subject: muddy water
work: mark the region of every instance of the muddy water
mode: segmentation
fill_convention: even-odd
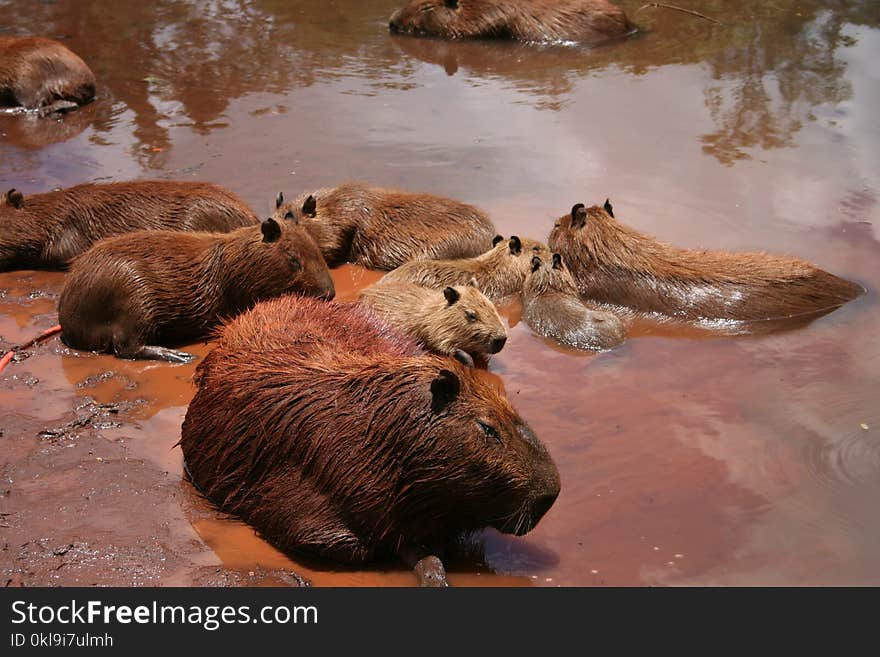
[[[564,489],[557,503],[533,533],[519,539],[488,532],[450,567],[453,582],[468,584],[617,585],[674,584],[880,584],[880,385],[879,289],[880,89],[875,63],[880,52],[880,6],[875,2],[693,1],[687,5],[722,20],[722,27],[669,11],[645,10],[636,16],[642,33],[614,46],[588,50],[477,43],[452,44],[390,37],[384,25],[398,0],[319,2],[243,2],[37,3],[0,0],[1,31],[62,37],[92,66],[100,82],[100,101],[57,122],[0,116],[0,184],[30,193],[87,181],[163,178],[208,180],[231,187],[263,215],[276,195],[356,179],[449,195],[486,208],[501,232],[545,239],[554,219],[577,202],[597,203],[610,196],[620,220],[684,247],[765,250],[799,256],[868,287],[868,295],[807,325],[741,338],[639,324],[623,347],[600,355],[572,353],[533,336],[512,307],[510,340],[489,367],[560,465]],[[290,568],[322,585],[405,584],[415,580],[395,564],[349,573],[329,564],[293,562],[264,544],[247,528],[214,512],[183,482],[176,439],[191,389],[191,367],[126,362],[64,350],[55,338],[0,376],[5,441],[14,442],[3,469],[6,545],[42,538],[112,545],[121,582],[187,583],[187,567]],[[44,447],[35,431],[64,423],[86,401],[121,405],[117,420],[99,425],[99,434],[142,487],[92,499],[76,519],[53,525],[58,493],[106,487],[109,464],[67,463],[78,448]],[[0,274],[0,336],[12,344],[50,325],[63,274]],[[340,298],[349,300],[376,275],[348,266],[335,273]],[[70,581],[64,573],[42,576],[36,556],[30,581]],[[620,1],[629,12],[644,3]]]

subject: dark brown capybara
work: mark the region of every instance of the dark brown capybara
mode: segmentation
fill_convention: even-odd
[[[198,388],[185,416],[180,442],[189,474],[197,486],[224,511],[240,516],[278,548],[351,564],[398,556],[413,566],[423,585],[446,585],[441,552],[463,534],[487,527],[518,535],[529,532],[552,506],[560,490],[559,473],[548,452],[502,394],[474,371],[446,357],[424,354],[407,339],[389,340],[388,329],[377,328],[377,319],[356,304],[323,303],[291,296],[260,304],[227,324],[215,349],[198,366],[195,378]]]
[[[548,240],[550,248],[560,253],[570,269],[582,294],[593,301],[628,307],[645,313],[658,313],[687,320],[765,320],[829,312],[863,293],[861,286],[833,275],[799,259],[762,253],[741,253],[683,249],[666,244],[622,224],[615,219],[611,204],[606,200],[604,207],[576,204],[570,213],[557,220]]]
[[[169,231],[140,231],[103,240],[75,259],[58,304],[63,343],[75,349],[112,353],[121,358],[165,360],[171,362],[189,362],[193,356],[167,347],[206,338],[221,321],[232,317],[262,300],[293,292],[332,299],[335,287],[320,252],[308,233],[290,221],[282,224],[270,218],[258,226],[244,227],[230,233],[181,233]]]
[[[628,19],[624,11],[606,0],[413,0],[393,13],[389,22],[389,30],[394,33],[450,39],[506,39],[538,43],[571,43],[594,44],[633,33],[636,28]]]
[[[82,59],[61,43],[51,39],[40,37],[24,37],[0,36],[0,106],[11,107],[21,107],[46,113],[71,109],[89,102],[95,98],[96,84],[94,75]]]
[[[381,279],[381,283],[404,282],[439,289],[450,286],[467,284],[471,279],[475,279],[479,288],[490,300],[501,301],[521,292],[523,283],[531,268],[531,258],[536,255],[549,257],[550,253],[546,246],[534,240],[513,236],[507,240],[498,234],[493,240],[493,248],[477,257],[452,260],[418,260],[409,262],[388,273]]]
[[[612,313],[590,309],[581,301],[576,284],[558,253],[554,253],[548,263],[538,256],[532,257],[532,269],[523,286],[522,298],[523,310],[522,319],[535,332],[570,347],[587,350],[606,350],[621,344],[625,338],[625,329],[620,319]]]
[[[229,191],[217,185],[198,182],[137,181],[100,184],[84,184],[65,189],[25,197],[15,189],[8,190],[0,199],[0,271],[19,269],[66,269],[73,258],[103,238],[140,230],[150,230],[226,232],[245,226],[259,224],[259,219],[246,204]]]
[[[276,219],[300,218],[303,225],[313,235],[330,267],[350,262],[370,269],[391,270],[410,260],[430,258],[464,258],[478,255],[490,248],[495,230],[489,218],[478,208],[444,197],[371,186],[355,181],[332,188],[324,188],[302,195],[294,201],[285,203],[280,193],[276,200]]]

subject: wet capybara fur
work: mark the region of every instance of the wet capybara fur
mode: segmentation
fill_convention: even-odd
[[[334,285],[320,252],[307,232],[295,224],[268,219],[260,225],[242,228],[230,233],[180,233],[168,231],[143,231],[102,240],[75,260],[61,294],[58,307],[63,343],[75,349],[112,353],[121,358],[167,360],[173,362],[188,362],[193,356],[167,347],[206,338],[223,319],[232,317],[262,300],[293,292],[329,299],[334,296]]]
[[[498,353],[507,341],[507,332],[493,303],[479,291],[476,280],[467,285],[449,286],[441,291],[408,283],[378,283],[367,288],[360,293],[359,302],[366,305],[395,328],[412,337],[427,350],[438,354],[455,355],[459,349],[474,359],[487,360],[489,355]]]
[[[560,253],[570,269],[582,294],[594,301],[628,307],[645,313],[657,313],[689,320],[763,320],[829,312],[863,293],[861,286],[833,275],[799,259],[762,253],[740,253],[683,249],[666,244],[622,224],[615,219],[612,206],[607,200],[604,207],[575,204],[570,214],[558,219],[547,240],[551,249]]]
[[[389,28],[392,33],[453,39],[506,39],[526,42],[545,43],[575,42],[586,44],[593,44],[632,33],[636,29],[622,10],[606,0],[413,0],[393,13],[389,22]]]
[[[387,329],[377,330],[377,319],[356,304],[337,304],[290,296],[263,303],[227,324],[217,346],[196,369],[197,390],[183,422],[180,443],[192,481],[225,512],[238,515],[278,548],[356,565],[398,555],[419,571],[429,554],[437,555],[463,535],[488,526],[520,536],[533,528],[552,505],[561,489],[558,471],[546,449],[497,388],[473,371],[446,357],[424,354],[413,343],[389,340]],[[277,343],[281,334],[287,334],[287,346]]]
[[[410,260],[432,258],[464,258],[478,255],[491,247],[495,230],[489,218],[478,208],[444,197],[377,187],[355,182],[343,184],[334,188],[324,188],[302,195],[292,202],[284,202],[280,193],[276,201],[275,219],[299,219],[319,245],[329,266],[333,267],[349,262],[371,269],[391,270]]]
[[[560,255],[556,252],[548,263],[538,256],[532,257],[532,269],[523,286],[522,299],[523,310],[522,319],[537,334],[550,338],[561,344],[579,349],[592,350],[603,350],[613,348],[625,340],[625,329],[620,319],[612,313],[587,308],[581,300],[574,280],[564,264]]]
[[[92,72],[82,59],[61,43],[49,38],[0,36],[0,106],[53,111],[71,109],[94,100],[96,83]]]
[[[101,184],[83,184],[63,190],[25,196],[13,188],[0,196],[0,271],[19,269],[66,269],[73,258],[103,238],[140,230],[150,230],[226,232],[245,226],[259,224],[259,219],[246,204],[229,191],[219,186],[202,182],[138,181]]]
[[[546,246],[537,241],[516,236],[506,239],[499,235],[493,239],[493,248],[477,257],[452,260],[419,260],[409,262],[388,273],[381,279],[381,283],[404,282],[439,289],[450,286],[467,284],[471,279],[475,279],[479,288],[491,301],[502,301],[521,292],[523,283],[531,268],[531,258],[536,255],[549,257],[550,253]]]

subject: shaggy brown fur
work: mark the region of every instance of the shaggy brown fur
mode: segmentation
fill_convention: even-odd
[[[28,109],[42,109],[46,111],[67,110],[91,101],[95,95],[95,77],[83,60],[61,43],[47,38],[0,36],[0,106],[21,106]]]
[[[311,237],[299,226],[267,219],[261,226],[246,227],[227,234],[142,231],[103,240],[75,260],[58,302],[63,343],[77,349],[115,353],[118,357],[168,360],[174,362],[191,361],[191,355],[158,346],[184,343],[205,338],[222,319],[236,315],[261,300],[293,292],[332,299],[335,290],[329,271]]]
[[[551,338],[560,343],[574,348],[593,350],[609,349],[622,343],[625,338],[625,330],[621,320],[611,313],[589,309],[581,302],[575,282],[559,254],[553,254],[551,261],[546,262],[536,255],[532,260],[532,270],[525,282],[522,295],[523,307],[523,321],[540,335]]]
[[[393,32],[450,39],[483,38],[511,39],[527,42],[575,42],[593,44],[632,33],[635,29],[621,9],[604,0],[412,0],[409,4],[393,13],[388,28]]]
[[[349,262],[376,270],[391,270],[410,260],[430,258],[463,258],[477,255],[490,248],[495,229],[487,216],[477,208],[444,197],[369,186],[361,183],[347,183],[334,188],[323,188],[301,196],[293,202],[284,203],[280,193],[276,202],[276,219],[300,218],[321,248],[327,263],[333,267]]]
[[[531,267],[531,258],[536,255],[549,257],[550,253],[546,246],[534,240],[513,236],[508,240],[496,235],[492,249],[476,257],[453,260],[421,260],[408,262],[385,275],[380,282],[407,282],[426,287],[441,289],[447,286],[465,284],[473,278],[485,295],[494,301],[501,301],[521,292],[523,283]]]
[[[256,307],[227,325],[219,344],[197,368],[197,392],[188,409],[180,442],[192,480],[224,511],[240,516],[277,547],[354,564],[394,555],[405,556],[412,567],[416,557],[438,551],[464,533],[488,526],[520,536],[532,529],[559,495],[559,473],[545,448],[496,387],[449,358],[419,354],[418,349],[398,343],[386,350],[387,337],[361,307],[286,297]],[[269,333],[266,348],[259,345],[267,324],[284,327]],[[274,337],[290,329],[288,346],[279,346]],[[304,321],[290,324],[291,314]],[[356,327],[341,332],[340,325]]]
[[[161,181],[139,181],[103,184],[85,184],[62,190],[25,197],[15,190],[7,191],[0,201],[0,272],[15,269],[65,269],[74,257],[102,238],[144,229],[155,230],[227,232],[243,226],[259,224],[259,220],[243,201],[224,188],[209,183]]]
[[[560,253],[572,271],[581,293],[593,300],[688,319],[760,320],[829,311],[862,294],[861,286],[835,276],[799,259],[760,253],[733,253],[717,251],[687,250],[665,244],[625,226],[614,219],[611,205],[606,201],[605,207],[576,205],[570,213],[557,221],[549,237],[549,247]]]

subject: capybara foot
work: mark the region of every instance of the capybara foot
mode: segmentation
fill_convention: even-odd
[[[414,572],[418,579],[420,587],[449,587],[446,577],[446,572],[442,562],[437,556],[430,555],[423,558],[416,563],[414,568]]]
[[[451,355],[456,360],[462,364],[468,367],[474,367],[475,363],[473,357],[466,352],[460,349],[456,349]]]
[[[134,353],[121,356],[126,358],[152,360],[163,360],[172,363],[189,363],[197,359],[196,355],[181,351],[159,346],[143,346]]]

